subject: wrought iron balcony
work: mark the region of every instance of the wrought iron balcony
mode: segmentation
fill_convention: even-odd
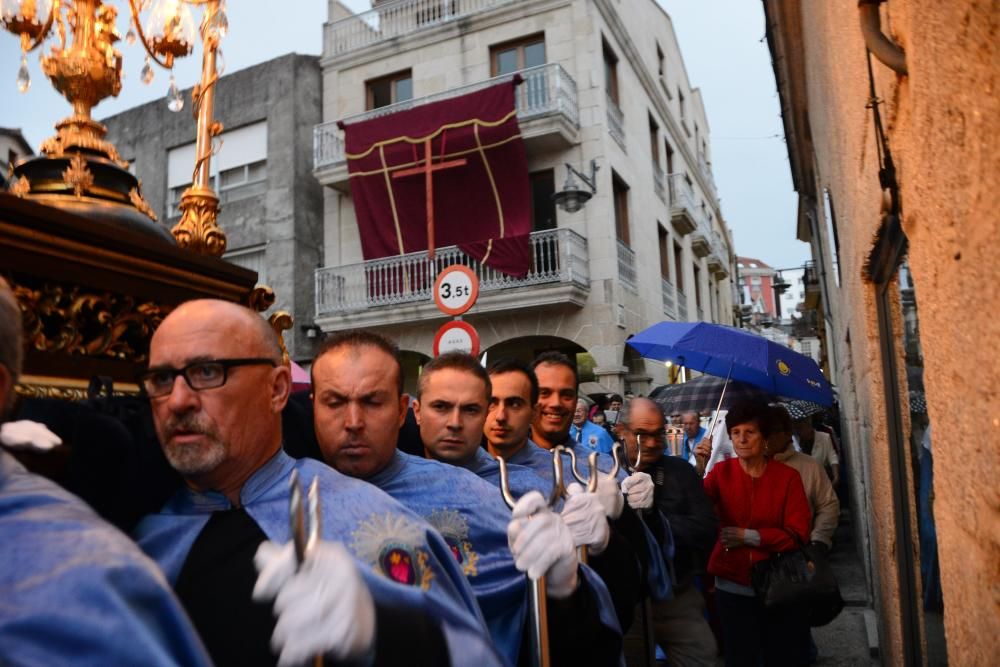
[[[548,140],[555,134],[564,146],[574,143],[579,121],[579,113],[576,82],[559,63],[549,63],[519,71],[523,81],[517,88],[515,102],[522,135],[526,142]],[[513,73],[490,79],[349,116],[336,121],[325,122],[314,127],[314,168],[321,183],[335,186],[346,185],[347,173],[343,134],[337,123],[351,124],[471,93],[511,79]]]
[[[673,284],[666,279],[661,277],[662,304],[664,316],[665,315],[673,319],[677,319],[677,303],[676,290]]]
[[[691,248],[694,255],[700,258],[708,256],[712,251],[712,244],[711,240],[712,236],[708,221],[704,217],[704,213],[699,210],[696,227],[691,238]]]
[[[654,160],[652,166],[653,180],[655,193],[659,199],[667,204],[667,200],[665,188],[665,179],[664,172]]]
[[[712,237],[713,241],[712,248],[707,260],[708,268],[716,278],[721,279],[729,276],[729,269],[727,259],[729,255],[725,244],[721,236],[718,231],[712,230]]]
[[[638,286],[635,265],[635,252],[621,240],[617,240],[617,248],[618,270],[619,279],[626,288],[634,292],[637,291]]]
[[[624,152],[626,150],[625,141],[624,118],[622,110],[616,102],[607,96],[607,115],[608,131],[613,138]]]
[[[693,187],[685,173],[669,174],[670,209],[672,222],[678,233],[683,236],[695,231],[698,223],[697,212]]]
[[[377,7],[327,24],[324,30],[324,57],[328,58],[348,53],[392,39],[396,39],[427,30],[497,8],[514,4],[515,0],[397,0],[393,2],[379,3]]]
[[[688,312],[687,299],[685,293],[679,289],[676,290],[677,308],[677,317],[678,321],[688,321]]]
[[[429,260],[425,251],[342,266],[316,269],[315,278],[317,324],[324,318],[338,317],[337,325],[347,320],[352,326],[388,324],[397,320],[432,319],[441,316],[432,303],[432,290],[435,279],[440,270],[452,264],[463,264],[475,272],[480,282],[480,296],[476,308],[478,312],[484,312],[529,306],[573,303],[582,306],[589,291],[589,271],[586,239],[569,229],[555,229],[531,233],[530,240],[531,266],[525,278],[515,278],[483,265],[452,246],[436,249],[434,260]],[[505,300],[494,297],[510,291],[516,292],[516,298]],[[412,306],[417,309],[402,311],[400,306]]]

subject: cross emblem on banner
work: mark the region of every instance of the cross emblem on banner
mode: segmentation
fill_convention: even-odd
[[[424,140],[424,159],[422,165],[397,171],[392,174],[392,178],[396,179],[408,176],[423,174],[425,180],[428,253],[429,259],[433,260],[435,247],[434,236],[434,211],[433,188],[433,174],[438,171],[466,165],[468,161],[464,158],[447,161],[443,160],[434,165],[430,136]]]

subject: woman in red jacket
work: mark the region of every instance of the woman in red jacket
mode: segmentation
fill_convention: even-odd
[[[735,404],[726,415],[726,424],[737,458],[719,462],[704,479],[704,489],[714,504],[721,530],[708,563],[708,572],[715,576],[717,608],[722,622],[727,667],[743,666],[794,667],[807,664],[806,645],[799,639],[805,635],[803,615],[792,612],[766,611],[755,595],[750,577],[753,564],[770,558],[772,554],[796,549],[797,541],[808,542],[811,514],[800,476],[793,468],[767,458],[766,440],[769,433],[768,406],[760,401]]]

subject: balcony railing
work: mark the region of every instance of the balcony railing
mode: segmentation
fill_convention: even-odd
[[[677,315],[676,305],[677,303],[675,286],[665,278],[661,278],[662,304],[664,314],[669,317],[676,319]]]
[[[338,267],[316,269],[316,315],[320,317],[365,310],[370,308],[431,301],[433,284],[439,271],[452,264],[463,264],[473,270],[479,278],[481,296],[499,290],[555,283],[572,283],[589,288],[589,271],[586,239],[569,229],[556,229],[531,233],[530,240],[531,266],[525,278],[515,278],[483,265],[452,246],[436,249],[434,260],[429,260],[425,251]]]
[[[686,296],[684,292],[679,289],[676,291],[677,307],[677,317],[678,321],[688,321],[688,309]]]
[[[665,203],[667,202],[665,187],[665,177],[663,171],[656,162],[653,162],[652,169],[653,174],[654,190],[655,194]]]
[[[694,254],[699,257],[705,257],[711,253],[713,249],[712,244],[712,232],[703,210],[699,210],[696,215],[697,223],[691,239],[691,247]]]
[[[621,109],[617,103],[609,97],[607,97],[607,116],[608,130],[613,139],[617,142],[623,151],[626,151],[625,142],[624,117]]]
[[[549,63],[519,71],[524,82],[517,87],[515,98],[518,121],[523,122],[552,113],[562,113],[576,127],[579,123],[579,115],[576,83],[559,63]],[[314,129],[314,168],[320,168],[345,162],[344,141],[338,123],[351,124],[435,102],[468,94],[511,79],[514,74],[507,74],[483,81],[454,88],[435,94],[412,99],[318,125]]]
[[[690,210],[694,210],[694,194],[692,185],[688,180],[686,175],[681,173],[677,173],[668,175],[669,182],[670,202],[672,209],[683,208]]]
[[[635,254],[633,250],[621,240],[617,240],[617,247],[618,271],[619,279],[625,287],[629,289],[633,292],[637,290],[637,282],[635,266]]]
[[[328,24],[324,32],[324,56],[329,57],[346,53],[388,40],[438,26],[495,8],[513,4],[515,0],[398,0],[394,2],[380,3],[378,7]]]

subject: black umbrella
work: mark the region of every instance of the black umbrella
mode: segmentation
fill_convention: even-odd
[[[708,375],[703,375],[683,383],[659,387],[648,396],[656,401],[666,415],[670,415],[690,411],[715,410],[719,404],[719,398],[726,386],[726,390],[720,409],[728,409],[733,404],[746,399],[771,400],[771,395],[761,388],[742,382],[731,380],[727,383],[725,378]]]
[[[821,413],[825,411],[824,407],[811,401],[801,400],[792,400],[794,401],[783,402],[782,406],[786,408],[793,421],[798,421],[806,419],[813,415]]]
[[[909,400],[911,413],[922,414],[928,414],[925,393],[919,390],[909,390]]]

